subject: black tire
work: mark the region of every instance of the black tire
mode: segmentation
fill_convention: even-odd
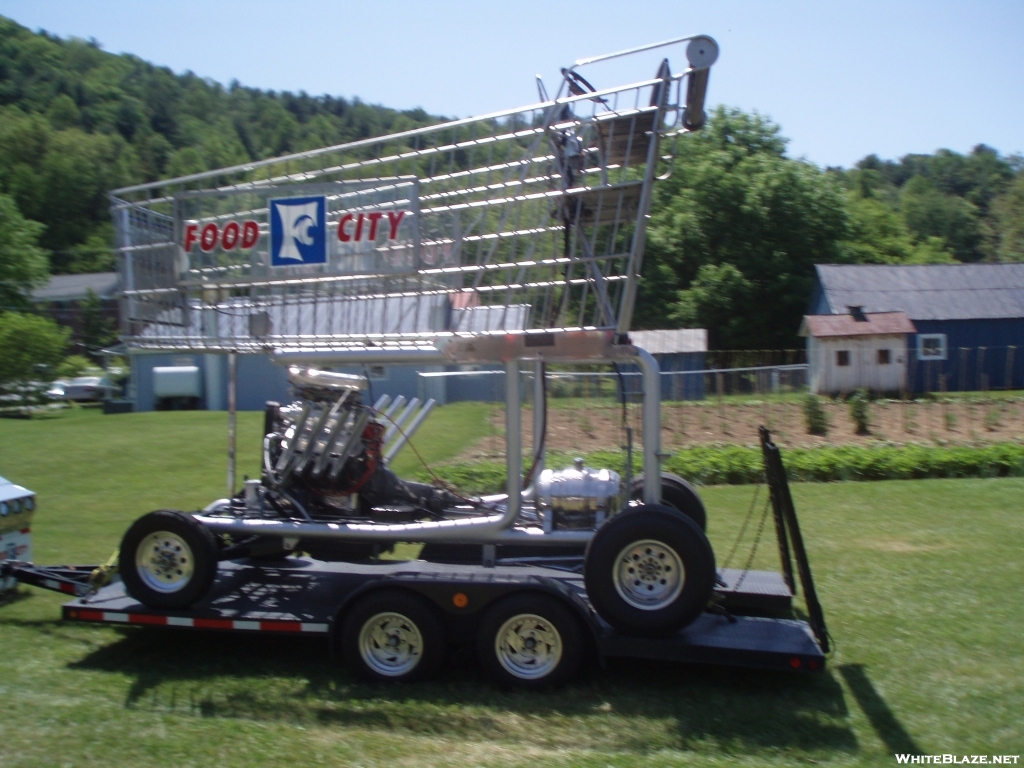
[[[661,477],[661,489],[662,497],[661,504],[675,509],[694,520],[702,530],[706,532],[707,518],[706,510],[695,488],[686,480],[676,475],[662,472]],[[630,498],[637,501],[643,501],[643,474],[634,478],[632,486]]]
[[[706,606],[713,590],[716,576],[713,549],[704,534],[693,520],[674,509],[660,505],[644,505],[615,516],[598,529],[588,547],[585,563],[584,580],[589,597],[598,614],[619,631],[629,634],[667,634],[677,631],[697,618]]]
[[[582,654],[582,633],[576,616],[558,600],[550,596],[536,593],[513,594],[497,602],[487,610],[478,629],[477,650],[479,661],[486,674],[499,685],[524,689],[533,689],[558,685],[569,679],[578,669]]]
[[[119,555],[119,572],[129,594],[145,605],[156,608],[184,608],[198,601],[209,591],[217,572],[218,557],[216,541],[212,533],[191,516],[175,510],[159,510],[147,514],[135,521],[123,537]]]
[[[434,673],[442,660],[444,652],[444,633],[435,609],[425,599],[407,592],[396,590],[373,592],[359,601],[347,612],[341,632],[341,650],[346,663],[362,678],[369,681],[394,683],[423,679]]]

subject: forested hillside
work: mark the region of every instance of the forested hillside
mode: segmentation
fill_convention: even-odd
[[[870,155],[852,169],[822,168],[788,156],[780,128],[765,117],[719,108],[704,131],[678,140],[672,175],[657,186],[635,327],[698,326],[708,328],[714,348],[777,348],[797,345],[796,331],[810,294],[814,263],[920,263],[1024,260],[1024,161],[981,145],[965,156],[948,150],[887,161]],[[107,191],[125,184],[190,173],[424,125],[436,119],[421,110],[403,112],[334,97],[269,92],[232,83],[228,88],[190,73],[179,75],[133,56],[107,54],[94,43],[34,33],[0,16],[0,309],[17,305],[19,295],[51,273],[113,269]]]
[[[0,191],[13,197],[23,216],[46,225],[38,243],[50,252],[53,272],[83,272],[113,268],[107,192],[121,185],[196,172],[414,127],[432,120],[422,109],[403,112],[335,97],[262,91],[233,83],[227,87],[190,73],[179,75],[133,56],[107,54],[94,43],[35,33],[0,16]]]

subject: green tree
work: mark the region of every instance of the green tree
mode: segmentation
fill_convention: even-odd
[[[996,222],[996,257],[1001,261],[1010,261],[1017,262],[1024,261],[1024,173],[1019,173],[1006,192],[994,201],[993,206]]]
[[[62,328],[49,318],[14,312],[7,312],[0,316],[0,384],[22,395],[24,405],[38,389],[35,383],[48,381],[55,367],[61,362],[70,334],[68,329]]]
[[[839,245],[849,229],[844,196],[838,183],[815,166],[785,157],[785,141],[776,125],[760,116],[719,108],[711,117],[704,131],[683,138],[670,179],[657,186],[636,320],[636,327],[664,327],[666,317],[708,328],[711,344],[719,348],[776,348],[796,345],[798,326],[813,285],[815,263],[836,262],[844,257]]]
[[[43,230],[43,225],[24,218],[12,198],[0,193],[0,313],[8,309],[24,308],[28,306],[28,295],[32,289],[45,283],[49,275],[46,253],[36,245]]]
[[[966,262],[978,261],[983,258],[982,235],[977,207],[964,198],[944,193],[924,176],[915,176],[908,181],[903,190],[901,201],[902,214],[908,229],[914,234],[917,241],[925,241],[931,237],[941,238],[945,246],[959,261]]]
[[[917,243],[908,230],[902,218],[891,205],[878,199],[862,197],[852,192],[847,202],[847,208],[850,218],[850,227],[846,238],[841,244],[843,260],[852,263],[898,264],[903,263],[957,263],[945,246],[945,241],[937,237],[929,237]]]
[[[232,84],[229,89],[189,72],[179,75],[132,56],[106,54],[95,41],[70,40],[32,31],[0,16],[0,192],[13,196],[24,216],[47,225],[40,244],[53,252],[52,269],[58,273],[110,268],[109,255],[97,246],[98,238],[110,236],[108,191],[129,183],[235,165],[275,155],[426,124],[435,120],[421,110],[398,111],[327,96],[267,92]]]

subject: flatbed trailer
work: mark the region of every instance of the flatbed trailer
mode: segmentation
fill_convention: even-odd
[[[588,596],[580,563],[562,567],[496,560],[468,564],[372,559],[356,562],[325,562],[306,556],[220,561],[211,590],[186,609],[163,609],[146,606],[129,595],[119,579],[100,587],[104,569],[96,566],[40,566],[24,562],[0,562],[0,577],[76,596],[61,609],[66,621],[249,633],[325,635],[361,675],[378,680],[409,680],[434,671],[450,645],[474,645],[483,667],[499,682],[528,688],[564,681],[589,657],[602,666],[608,658],[620,657],[815,673],[824,669],[830,642],[779,451],[762,427],[761,441],[781,572],[719,568],[710,608],[678,632],[635,634],[619,631],[599,616]],[[791,618],[798,584],[803,590],[807,621]],[[763,529],[770,509],[766,505],[759,531]]]
[[[167,611],[147,607],[127,595],[119,579],[90,595],[90,566],[50,568],[21,563],[7,564],[4,570],[20,582],[80,596],[62,605],[62,617],[67,621],[247,633],[326,635],[337,646],[348,609],[371,594],[399,590],[415,594],[430,604],[441,618],[447,643],[471,643],[488,608],[505,597],[543,595],[555,599],[572,612],[583,629],[582,640],[603,667],[606,658],[622,657],[792,671],[821,671],[826,658],[810,626],[805,621],[762,615],[733,615],[729,609],[746,610],[758,604],[774,613],[788,604],[791,596],[779,573],[749,571],[742,581],[747,590],[730,590],[742,571],[724,571],[718,613],[705,613],[683,630],[665,637],[633,636],[618,632],[601,619],[589,604],[581,575],[547,567],[499,565],[492,567],[430,563],[424,561],[324,562],[305,557],[291,557],[276,563],[246,561],[222,561],[211,593],[188,609]]]

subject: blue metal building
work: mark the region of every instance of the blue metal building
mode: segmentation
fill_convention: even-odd
[[[866,313],[905,311],[918,331],[909,340],[908,390],[916,392],[947,390],[1016,389],[1024,387],[1024,264],[959,264],[955,265],[816,265],[816,283],[808,309],[808,315],[846,314],[854,306]]]
[[[356,367],[336,367],[339,372],[367,375],[375,398],[384,393],[394,397],[434,399],[440,404],[464,401],[504,402],[504,371],[497,366],[445,366],[373,365]],[[197,353],[137,353],[130,356],[132,373],[130,399],[134,400],[136,411],[150,411],[158,408],[158,398],[154,388],[154,369],[169,367],[195,367],[200,384],[199,408],[224,411],[227,407],[228,373],[226,355]],[[703,399],[705,378],[701,375],[674,375],[670,372],[699,371],[705,367],[707,332],[703,328],[632,332],[634,341],[652,353],[665,373],[662,377],[662,396],[664,400]],[[262,410],[266,401],[288,402],[291,398],[285,367],[274,364],[268,355],[239,353],[237,357],[237,409],[242,410]],[[639,378],[634,385],[630,376],[631,386],[640,387]],[[624,366],[625,372],[634,372],[630,366]]]

